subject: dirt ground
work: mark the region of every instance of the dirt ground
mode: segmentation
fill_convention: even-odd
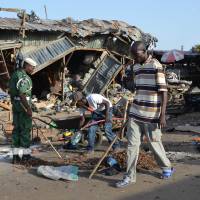
[[[139,171],[137,179],[137,183],[129,186],[123,189],[118,189],[114,187],[114,183],[124,175],[121,173],[117,175],[109,177],[98,173],[90,181],[88,178],[90,171],[79,170],[79,179],[77,182],[61,181],[54,181],[37,175],[36,168],[25,169],[19,166],[14,166],[7,161],[0,161],[0,180],[1,190],[0,199],[3,200],[42,200],[46,199],[51,200],[75,200],[79,199],[86,200],[90,199],[113,200],[167,200],[175,199],[180,200],[200,200],[200,159],[185,159],[173,162],[173,166],[175,167],[176,171],[173,177],[169,180],[163,180],[159,179],[159,174],[160,170],[146,171]],[[182,151],[199,154],[194,145],[192,145],[191,140],[194,136],[190,133],[174,133],[163,134],[164,147],[169,151]],[[52,152],[42,152],[34,155],[48,159],[53,159],[57,156]],[[69,156],[69,152],[61,152],[65,156]]]

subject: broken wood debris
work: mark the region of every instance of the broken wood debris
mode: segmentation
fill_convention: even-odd
[[[80,155],[78,156],[74,156],[65,160],[49,161],[37,158],[31,159],[30,161],[26,162],[21,162],[20,164],[25,166],[27,168],[36,167],[42,165],[55,166],[69,165],[67,164],[79,166],[78,167],[83,170],[90,170],[94,168],[99,159],[98,157],[90,158],[84,155]],[[148,153],[141,151],[139,155],[138,163],[137,165],[137,169],[141,169],[150,170],[157,168],[158,168],[158,166],[155,161],[153,156],[149,153]],[[126,158],[127,160],[126,151],[124,151],[119,153],[113,154],[113,156],[118,162],[123,170],[126,168],[126,162],[127,164]],[[105,162],[104,162],[100,165],[99,169],[101,169],[105,168]]]
[[[158,166],[154,158],[151,153],[142,151],[140,151],[140,152],[137,165],[137,169],[142,169],[151,170],[157,168],[158,168]],[[128,152],[124,151],[122,152],[121,152],[113,154],[113,156],[117,161],[121,167],[122,169],[126,169],[127,163],[127,153]]]

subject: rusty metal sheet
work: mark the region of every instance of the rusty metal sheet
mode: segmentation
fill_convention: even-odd
[[[112,56],[107,54],[104,58],[103,60],[104,61],[100,63],[97,70],[96,70],[94,74],[90,79],[85,86],[83,90],[86,94],[93,93],[97,93],[101,94],[104,93],[104,92],[108,86],[108,84],[112,81],[113,77],[115,77],[121,69],[122,67],[121,63],[118,61]]]
[[[40,20],[32,22],[25,22],[25,28],[26,30],[37,31],[54,31],[65,32],[70,34],[74,36],[85,38],[85,37],[103,34],[108,34],[112,33],[119,36],[136,41],[137,40],[143,40],[147,43],[149,44],[152,42],[157,42],[157,39],[149,34],[144,33],[140,29],[135,26],[129,25],[128,23],[121,21],[113,20],[107,21],[109,20],[90,19],[81,21],[75,21],[64,19],[62,20]],[[0,18],[0,29],[17,30],[19,30],[21,26],[21,20],[19,19],[7,18]]]

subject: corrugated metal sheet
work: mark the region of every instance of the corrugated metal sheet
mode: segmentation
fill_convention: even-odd
[[[22,43],[18,42],[3,42],[1,43],[0,44],[0,49],[3,50],[15,48],[20,48],[22,45]]]
[[[83,90],[86,94],[93,93],[100,93],[100,94],[104,93],[105,89],[106,89],[108,84],[111,82],[112,78],[116,76],[121,68],[122,68],[121,64],[115,59],[112,56],[106,55],[103,61],[99,66],[95,73],[87,83]]]
[[[105,36],[104,38],[100,37],[94,37],[96,38],[92,38],[86,45],[86,47],[91,48],[103,48],[103,47],[105,40]]]
[[[59,21],[49,20],[38,20],[40,21],[32,22],[25,22],[25,28],[26,30],[37,31],[58,31],[65,32],[67,31],[67,27],[63,25],[59,25]],[[16,18],[0,18],[0,29],[17,30],[19,30],[21,26],[21,20]]]
[[[33,73],[33,74],[39,71],[49,65],[60,59],[74,50],[74,46],[70,40],[66,37],[62,38],[49,44],[45,46],[35,50],[28,52],[23,55],[25,57],[29,57],[36,61],[37,65]]]
[[[57,40],[62,33],[56,32],[31,32],[27,33],[25,38],[21,38],[18,33],[17,34],[15,30],[1,30],[0,33],[0,43],[9,42],[13,42],[11,43],[17,42],[19,41],[23,43],[23,50],[25,46],[26,47],[30,47],[35,46],[35,47],[48,44],[49,43],[53,41]]]
[[[85,37],[94,35],[99,34],[108,34],[113,33],[122,37],[129,39],[134,40],[134,41],[143,39],[147,43],[153,41],[157,41],[157,39],[149,34],[144,34],[141,30],[134,26],[129,25],[129,24],[122,21],[112,20],[111,21],[94,19],[91,19],[87,20],[80,21],[62,20],[63,21],[55,20],[41,20],[34,22],[26,22],[25,24],[25,28],[26,30],[35,31],[57,31],[69,33],[73,36],[81,37]],[[0,29],[19,30],[21,21],[20,19],[0,18]]]

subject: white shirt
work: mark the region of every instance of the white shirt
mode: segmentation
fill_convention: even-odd
[[[112,103],[107,99],[101,95],[99,94],[91,94],[86,97],[86,98],[88,102],[89,106],[90,107],[94,109],[94,110],[98,110],[101,111],[105,109],[105,106],[103,105],[102,104],[104,100],[108,102],[109,102],[109,108],[113,107],[112,106]]]

